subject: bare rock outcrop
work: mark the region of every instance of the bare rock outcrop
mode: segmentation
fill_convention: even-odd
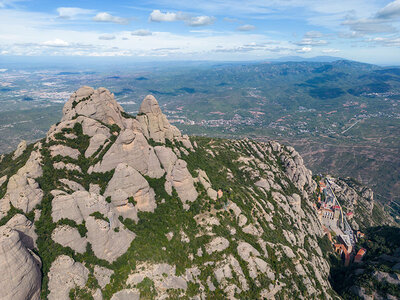
[[[69,299],[69,291],[73,288],[78,287],[82,287],[86,284],[88,277],[89,273],[88,269],[78,262],[75,262],[71,257],[64,255],[59,255],[56,259],[52,264],[48,276],[49,278],[48,287],[50,291],[48,298],[50,300],[60,300]]]
[[[27,147],[27,142],[24,140],[23,140],[18,144],[17,148],[14,153],[12,159],[14,160],[16,159],[23,154],[24,150],[25,151]]]
[[[100,133],[101,134],[96,134],[90,139],[90,143],[88,147],[85,152],[85,157],[87,158],[93,155],[99,148],[100,147],[104,145],[108,139],[108,136],[105,135]]]
[[[8,300],[21,299],[40,299],[41,274],[37,259],[24,245],[18,232],[5,225],[5,226],[0,227],[0,268],[1,272],[0,281],[0,299]]]
[[[136,289],[126,289],[119,291],[112,296],[111,300],[139,300],[140,298],[140,292]]]
[[[138,171],[142,174],[155,178],[159,178],[164,174],[153,148],[148,143],[146,139],[141,132],[135,132],[131,129],[127,129],[122,131],[115,142],[110,148],[104,156],[101,162],[94,166],[93,171],[96,172],[105,172],[116,168],[121,163],[126,163]]]
[[[78,191],[71,194],[66,193],[61,191],[56,191],[56,195],[52,201],[52,216],[54,223],[61,219],[65,218],[73,220],[78,224],[82,224],[83,220],[85,220],[92,214],[96,212],[100,213],[106,217],[112,218],[113,214],[110,204],[106,202],[103,196],[85,191]]]
[[[141,105],[137,119],[141,125],[143,129],[144,135],[148,138],[152,139],[157,142],[161,142],[164,143],[166,138],[172,141],[175,138],[181,137],[181,133],[176,127],[171,125],[164,114],[162,113],[157,101],[152,95],[146,96]]]
[[[94,273],[93,273],[97,280],[101,288],[104,288],[110,281],[111,275],[115,272],[112,270],[108,269],[104,267],[98,266],[96,265],[94,268]]]
[[[113,210],[111,204],[107,203],[104,197],[100,195],[84,191],[79,191],[72,194],[67,194],[61,191],[53,191],[54,196],[52,208],[52,217],[55,222],[64,218],[73,220],[78,224],[82,224],[84,220],[88,231],[86,241],[90,243],[95,254],[98,257],[112,262],[121,255],[126,252],[135,236],[135,234],[124,228],[117,218],[117,214]],[[72,232],[68,238],[62,238],[55,232],[53,236],[56,241],[63,245],[69,244],[70,247],[78,251],[83,249],[78,248],[74,240],[80,240],[76,233],[72,236]]]
[[[170,195],[172,192],[172,188],[173,186],[176,190],[180,199],[185,203],[188,201],[191,202],[195,201],[198,195],[198,194],[194,186],[194,182],[193,178],[187,168],[187,164],[183,159],[178,159],[175,153],[171,149],[164,146],[157,146],[154,148],[161,163],[163,167],[167,172],[166,177],[166,184],[165,189]]]
[[[130,231],[122,226],[118,227],[114,227],[108,222],[104,220],[89,216],[86,220],[86,225],[88,232],[87,231],[88,241],[91,243],[93,251],[97,257],[112,262],[127,251],[131,243],[135,237],[135,234]],[[117,219],[111,222],[119,223]],[[113,229],[118,228],[118,231]]]
[[[87,240],[83,237],[81,237],[77,229],[69,226],[67,225],[58,225],[53,231],[51,236],[54,241],[65,247],[69,247],[75,251],[79,253],[84,253],[86,250]]]
[[[146,211],[153,212],[156,206],[154,190],[149,185],[145,178],[137,171],[132,167],[126,164],[121,163],[116,168],[113,176],[108,185],[104,194],[105,197],[111,196],[111,203],[121,211],[129,210],[129,198],[132,197],[135,202],[135,209],[141,211]]]
[[[99,88],[96,90],[90,87],[84,86],[71,95],[70,99],[66,103],[63,109],[63,116],[62,121],[74,119],[75,115],[82,115],[97,120],[110,125],[116,124],[121,128],[123,128],[123,119],[121,115],[123,111],[122,107],[118,104],[114,98],[114,95],[104,88]]]
[[[20,209],[26,213],[31,211],[42,199],[43,193],[35,179],[42,175],[41,158],[39,151],[33,151],[25,165],[21,168],[20,168],[16,174],[10,177],[7,186],[7,192],[3,199],[0,200],[0,218],[7,214],[7,213],[10,208],[10,203],[15,207]]]
[[[224,250],[229,247],[229,242],[226,238],[222,237],[215,237],[211,242],[206,245],[206,251],[208,254],[212,254],[214,252],[220,252]]]
[[[212,188],[211,183],[205,171],[201,170],[198,170],[198,179],[199,181],[203,186],[207,192],[207,194],[211,199],[216,200],[217,198],[217,191],[216,191]]]
[[[58,144],[59,145],[54,145],[50,147],[51,156],[54,157],[58,156],[59,155],[63,157],[69,157],[76,160],[79,157],[80,153],[78,149],[75,149],[64,145]]]
[[[187,164],[184,160],[178,159],[175,164],[170,176],[172,185],[176,190],[181,200],[184,202],[188,201],[191,202],[196,201],[198,194],[194,186],[194,181],[190,173],[187,168]]]
[[[302,192],[303,190],[307,193],[311,193],[315,191],[316,187],[316,183],[312,179],[312,172],[305,167],[303,160],[299,153],[292,147],[288,146],[282,146],[278,143],[274,141],[270,141],[269,146],[271,147],[272,151],[276,152],[279,157],[284,168],[284,172],[297,188],[299,188]]]
[[[37,236],[35,229],[34,223],[27,219],[24,215],[20,214],[15,214],[6,224],[7,226],[15,230],[19,233],[22,244],[27,248],[30,249],[36,248],[36,244]]]
[[[0,177],[0,187],[6,182],[8,177],[6,176],[8,175],[3,175],[5,176]]]

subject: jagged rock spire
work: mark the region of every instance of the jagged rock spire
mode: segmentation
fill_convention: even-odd
[[[144,99],[140,107],[139,114],[162,114],[162,112],[157,101],[153,95],[147,95]]]
[[[166,117],[162,112],[155,97],[151,95],[146,96],[141,105],[137,119],[142,126],[144,135],[148,138],[150,138],[157,142],[161,142],[164,143],[166,139],[172,140],[181,137],[181,133],[178,128],[170,124]]]
[[[70,99],[66,103],[63,109],[63,116],[62,121],[70,120],[74,118],[77,114],[89,117],[110,125],[115,124],[123,128],[123,118],[120,113],[124,111],[114,98],[114,96],[108,89],[100,87],[96,90],[87,86],[83,86],[71,95]]]

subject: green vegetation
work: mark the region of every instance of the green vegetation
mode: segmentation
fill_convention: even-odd
[[[400,291],[397,285],[390,283],[385,280],[380,280],[375,276],[376,272],[393,273],[392,267],[394,266],[396,259],[390,259],[391,256],[396,256],[398,260],[400,256],[400,228],[385,226],[368,228],[365,238],[361,240],[356,249],[365,248],[367,251],[362,264],[353,264],[348,268],[344,268],[340,259],[335,255],[331,255],[331,283],[333,288],[345,299],[354,299],[354,295],[350,289],[354,286],[363,287],[367,294],[371,294],[375,293],[386,299],[388,294],[396,297],[400,297]],[[389,256],[389,260],[384,258]]]

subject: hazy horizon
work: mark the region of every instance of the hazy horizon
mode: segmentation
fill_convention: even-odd
[[[345,59],[384,65],[400,65],[400,0],[390,1],[384,0],[364,1],[358,0],[338,1],[331,3],[306,0],[276,0],[268,2],[256,0],[241,2],[235,0],[215,1],[201,1],[195,5],[179,1],[150,0],[137,3],[123,0],[110,2],[104,1],[48,1],[0,0],[0,60],[12,59],[9,56],[34,57],[38,56],[53,57],[123,57],[140,61],[258,61],[276,59],[280,57],[299,56],[307,58],[319,56],[335,56]]]

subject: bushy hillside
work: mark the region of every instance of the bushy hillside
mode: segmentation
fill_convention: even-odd
[[[320,246],[327,244],[310,197],[317,186],[295,149],[274,142],[258,143],[248,140],[228,140],[183,136],[163,115],[154,96],[145,97],[137,117],[126,114],[107,90],[84,87],[73,94],[65,106],[61,122],[51,127],[45,139],[31,145],[22,144],[17,151],[4,157],[0,165],[0,264],[3,271],[0,286],[0,299],[102,299],[151,299],[168,298],[197,299],[316,298],[327,299],[336,297],[328,282],[329,266]]]

